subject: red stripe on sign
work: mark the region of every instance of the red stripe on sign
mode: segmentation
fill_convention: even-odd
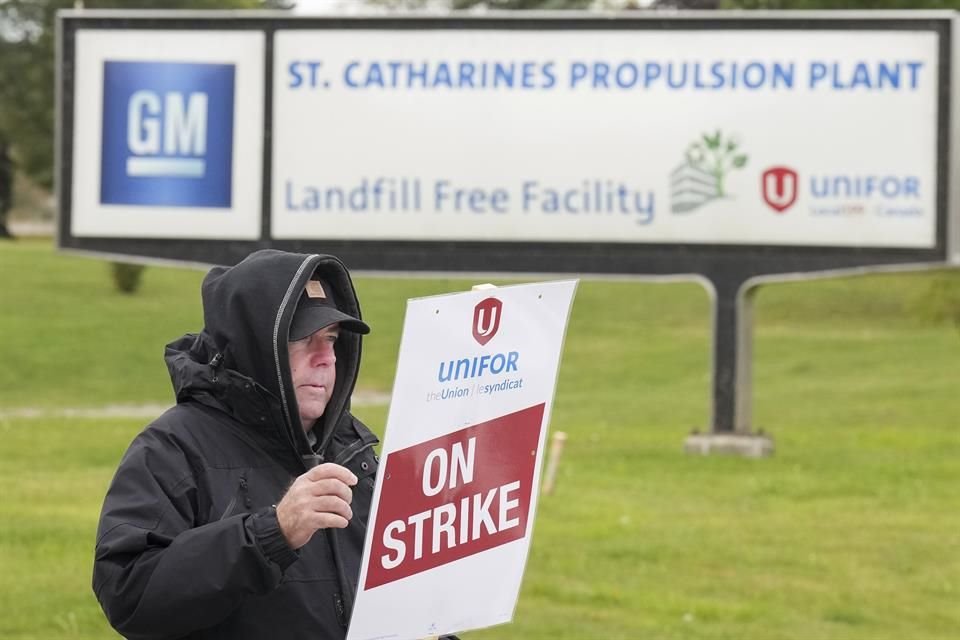
[[[385,459],[384,477],[365,587],[371,589],[522,538],[526,533],[534,471],[545,407],[543,403],[389,454]]]

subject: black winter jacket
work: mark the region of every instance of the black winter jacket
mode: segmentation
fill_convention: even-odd
[[[337,375],[333,395],[316,430],[320,440],[313,451],[301,428],[287,354],[287,335],[296,302],[308,279],[317,270],[335,289],[341,309],[360,318],[355,291],[345,267],[334,257],[291,254],[269,250],[256,252],[232,269],[215,268],[205,279],[202,288],[205,328],[199,335],[189,334],[167,346],[166,359],[178,402],[136,437],[124,456],[104,502],[97,537],[92,588],[113,627],[130,639],[344,638],[357,581],[377,462],[373,449],[377,437],[347,411],[360,360],[360,336],[343,331],[337,345]],[[291,550],[281,534],[274,509],[295,477],[324,460],[346,465],[359,478],[352,504],[354,516],[345,530],[320,530],[298,551]]]

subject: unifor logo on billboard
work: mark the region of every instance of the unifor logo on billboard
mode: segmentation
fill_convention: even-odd
[[[100,198],[102,204],[227,208],[231,206],[233,151],[235,64],[217,64],[123,61],[106,61],[104,65],[101,181]]]
[[[482,346],[487,344],[496,334],[499,328],[502,312],[502,302],[496,298],[491,297],[483,300],[476,305],[474,309],[472,331],[474,339]]]
[[[671,209],[673,213],[689,213],[717,199],[732,197],[726,192],[725,179],[731,171],[741,169],[747,164],[748,156],[740,150],[738,141],[733,137],[727,137],[718,129],[713,135],[705,133],[686,148],[684,162],[675,168],[670,174],[671,196]]]
[[[761,192],[765,203],[779,213],[783,213],[795,203],[798,193],[798,175],[796,171],[786,166],[778,166],[770,168],[763,172],[761,179]]]

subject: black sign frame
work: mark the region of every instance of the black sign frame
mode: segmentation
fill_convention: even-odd
[[[58,15],[58,120],[57,151],[58,249],[135,260],[209,264],[234,264],[254,250],[268,247],[297,252],[335,254],[354,271],[383,273],[542,274],[605,276],[702,276],[710,282],[715,292],[712,431],[724,433],[750,431],[750,305],[752,281],[790,275],[926,265],[946,265],[953,255],[954,217],[950,215],[953,119],[953,14],[948,12],[797,12],[729,13],[661,14],[653,12],[627,12],[613,16],[584,13],[491,14],[480,16],[350,17],[298,17],[276,12],[156,12],[66,11]],[[765,245],[573,242],[305,240],[271,240],[273,90],[274,36],[278,30],[322,30],[326,29],[441,30],[651,30],[662,31],[775,30],[928,31],[939,35],[936,173],[937,177],[935,246],[923,249]],[[247,30],[266,34],[261,237],[255,241],[136,238],[76,237],[71,234],[73,153],[75,34],[82,29]]]

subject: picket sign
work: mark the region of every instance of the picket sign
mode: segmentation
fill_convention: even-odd
[[[386,429],[348,640],[413,639],[461,632],[511,621],[515,608],[531,540],[546,439],[563,341],[577,281],[570,280],[475,290],[408,301],[392,399]]]

